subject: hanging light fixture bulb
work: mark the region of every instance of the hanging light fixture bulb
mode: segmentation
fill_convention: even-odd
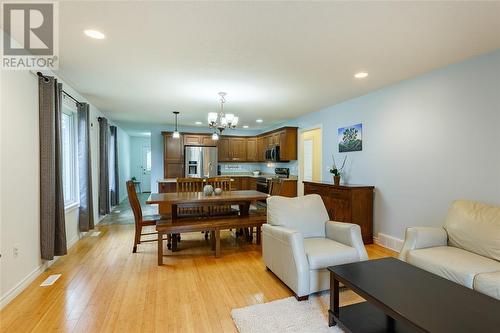
[[[219,134],[218,136],[217,132],[214,132],[212,135],[212,140],[216,141],[219,140]]]
[[[173,113],[175,116],[175,127],[172,137],[176,139],[180,138],[180,133],[178,131],[177,124],[177,120],[179,112],[178,111],[174,111]]]

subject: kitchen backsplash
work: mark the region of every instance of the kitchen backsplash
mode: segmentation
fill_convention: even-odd
[[[285,167],[290,169],[290,175],[298,175],[298,164],[296,160],[291,162],[278,162],[248,163],[240,163],[242,164],[234,163],[219,163],[222,173],[235,173],[250,172],[254,171],[259,170],[263,173],[269,173],[274,174],[274,169],[278,167]]]

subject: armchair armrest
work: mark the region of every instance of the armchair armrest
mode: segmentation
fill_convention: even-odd
[[[330,239],[341,243],[345,245],[350,246],[356,249],[358,253],[360,260],[367,260],[368,258],[366,250],[362,239],[360,226],[356,224],[339,222],[327,221],[325,227],[326,237]]]
[[[444,228],[440,227],[407,227],[405,234],[405,240],[401,251],[399,256],[399,260],[406,261],[406,257],[409,251],[413,250],[418,249],[441,246],[447,246],[447,234]]]
[[[298,231],[281,226],[275,226],[268,224],[262,224],[262,249],[264,262],[267,267],[295,292],[299,296],[309,295],[309,265],[304,247],[303,235]]]

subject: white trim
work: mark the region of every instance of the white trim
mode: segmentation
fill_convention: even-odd
[[[394,251],[399,253],[400,252],[402,247],[403,247],[404,240],[386,234],[380,233],[378,233],[378,237],[374,237],[373,239],[375,244],[376,244]]]
[[[65,207],[65,212],[66,214],[75,210],[79,208],[79,202],[74,202],[72,203],[71,203],[66,206]]]

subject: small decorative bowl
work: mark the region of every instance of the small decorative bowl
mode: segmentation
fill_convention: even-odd
[[[254,171],[252,172],[254,176],[258,176],[260,173],[260,171]]]
[[[216,195],[221,195],[223,191],[221,188],[215,188],[214,193]]]

